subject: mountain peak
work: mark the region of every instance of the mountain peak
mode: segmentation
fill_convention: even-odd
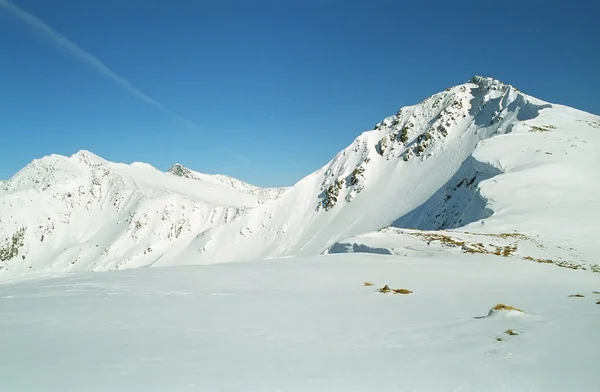
[[[478,75],[474,75],[469,81],[469,82],[477,85],[482,88],[496,90],[503,90],[511,86],[506,84],[499,80],[495,79],[491,77],[487,77]]]
[[[177,176],[187,178],[192,178],[193,176],[191,171],[184,166],[178,163],[175,163],[171,168],[167,170],[167,173]]]
[[[69,158],[77,162],[83,163],[89,166],[95,166],[107,163],[107,161],[99,156],[87,150],[81,150],[76,153],[70,156]]]

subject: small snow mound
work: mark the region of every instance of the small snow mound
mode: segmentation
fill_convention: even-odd
[[[490,309],[487,316],[488,317],[496,315],[508,316],[512,317],[513,316],[521,316],[526,314],[523,310],[508,305],[502,304],[497,304],[497,305]]]

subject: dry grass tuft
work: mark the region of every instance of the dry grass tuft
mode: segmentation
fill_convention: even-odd
[[[524,313],[524,311],[520,309],[508,305],[502,304],[498,304],[491,309],[498,311],[504,310],[509,311],[516,311]]]
[[[553,264],[554,262],[554,261],[550,259],[546,259],[536,258],[530,256],[526,256],[522,259],[533,261],[540,263]]]
[[[377,290],[381,293],[388,294],[386,293],[401,294],[410,294],[413,292],[411,291],[403,288],[397,289],[392,289],[387,285],[385,285],[385,286]]]
[[[453,238],[449,236],[437,233],[407,233],[421,238],[426,241],[428,245],[432,242],[438,242],[445,246],[454,247],[460,247],[465,253],[479,253],[483,254],[490,253],[500,256],[507,257],[511,256],[517,251],[517,245],[513,244],[505,246],[495,246],[493,251],[488,251],[483,243],[468,243],[464,241]],[[499,238],[516,238],[521,239],[528,238],[518,233],[502,233],[502,234],[492,235]]]
[[[548,132],[553,129],[556,129],[556,127],[552,125],[543,125],[539,126],[530,126],[530,132]]]
[[[511,233],[478,233],[465,231],[464,233],[467,234],[479,236],[485,236],[490,237],[501,238],[505,239],[508,238],[512,238],[524,240],[531,240],[529,237],[523,234],[517,232]]]
[[[559,267],[572,269],[575,270],[579,270],[581,269],[586,270],[586,267],[581,264],[575,262],[560,260],[554,260],[548,259],[536,258],[529,256],[524,256],[523,259],[526,260],[533,261],[538,263],[551,264],[555,265]],[[600,273],[594,265],[590,267],[592,272]]]
[[[596,303],[596,304],[600,305],[600,301],[599,299]]]
[[[392,290],[394,294],[410,294],[413,292],[407,289],[401,288],[399,289],[394,289]]]
[[[462,246],[462,250],[467,253],[479,253],[484,254],[489,253],[484,244],[482,243],[476,243],[472,244],[466,244]]]
[[[363,286],[367,287],[375,285],[371,282],[367,281],[363,283]]]
[[[441,234],[435,233],[414,232],[416,233],[407,233],[414,236],[420,237],[426,241],[428,245],[432,242],[438,241],[442,244],[448,246],[457,246],[461,247],[466,243],[463,241],[457,240],[449,236]]]
[[[509,334],[507,335],[514,336],[519,334],[515,331],[511,329],[507,329],[505,332],[505,334]]]
[[[385,294],[386,293],[392,292],[391,291],[391,290],[388,285],[385,285],[385,286],[379,289],[378,291]]]
[[[584,295],[580,294],[573,294],[571,295],[568,296],[571,297],[581,298],[585,297]]]
[[[511,257],[516,253],[518,240],[525,240],[532,241],[532,239],[518,232],[512,233],[483,233],[463,232],[463,234],[478,236],[483,236],[504,239],[515,239],[516,241],[509,245],[494,245],[490,244],[491,250],[481,242],[472,243],[437,232],[429,232],[415,231],[409,232],[396,229],[397,233],[410,235],[421,238],[429,245],[433,242],[437,242],[444,246],[453,247],[460,247],[464,253],[479,254],[492,254],[504,257]]]
[[[496,246],[496,249],[493,253],[498,256],[507,257],[511,256],[517,249],[517,246],[513,244],[514,245],[502,246]]]

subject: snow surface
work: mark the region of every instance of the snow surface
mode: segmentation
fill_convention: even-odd
[[[596,274],[486,255],[472,258],[448,254],[421,258],[352,254],[198,266],[142,269],[101,273],[81,273],[52,277],[40,277],[0,284],[0,391],[346,391],[599,391],[600,381],[596,369],[600,354],[600,306],[596,304],[600,282]],[[386,284],[393,288],[408,288],[413,295],[381,294],[376,290]],[[500,311],[487,317],[490,309],[500,302],[522,309],[525,313]],[[363,287],[364,281],[374,282],[375,286]],[[505,333],[509,328],[518,334],[511,336]],[[568,297],[580,293],[584,298]]]

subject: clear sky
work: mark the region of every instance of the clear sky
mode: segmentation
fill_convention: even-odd
[[[114,0],[94,1],[72,0],[0,0],[0,179],[7,179],[32,159],[53,153],[70,155],[83,148],[115,162],[144,161],[166,171],[176,161],[199,172],[228,174],[262,186],[290,185],[322,166],[363,131],[405,106],[415,104],[429,95],[466,81],[474,74],[495,77],[539,98],[600,114],[600,1],[509,1],[267,0]]]

